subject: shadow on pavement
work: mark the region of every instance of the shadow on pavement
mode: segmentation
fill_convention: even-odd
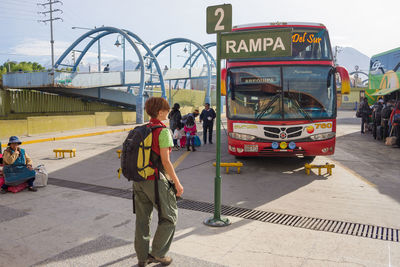
[[[331,156],[331,158],[360,175],[369,181],[375,184],[380,193],[387,195],[400,203],[400,163],[400,148],[385,146],[383,141],[375,140],[371,134],[360,134],[360,132],[345,135],[337,138],[335,155]]]

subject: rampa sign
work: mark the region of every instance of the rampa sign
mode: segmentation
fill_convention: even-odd
[[[286,28],[287,29],[252,31],[229,33],[223,33],[221,36],[221,58],[227,59],[238,58],[252,58],[275,57],[291,56],[292,50],[292,29]]]

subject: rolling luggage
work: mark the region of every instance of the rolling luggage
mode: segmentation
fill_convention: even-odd
[[[383,127],[379,125],[376,127],[376,139],[379,140],[383,140]]]

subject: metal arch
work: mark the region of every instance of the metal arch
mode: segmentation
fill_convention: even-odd
[[[183,66],[183,68],[186,67],[187,64],[190,63],[192,56],[195,56],[194,60],[192,60],[191,68],[192,67],[193,67],[196,62],[201,54],[199,51],[200,51],[200,49],[196,49],[195,52],[192,53],[186,61]],[[216,62],[214,58],[208,50],[211,47],[216,46],[216,42],[211,42],[203,45],[204,48],[207,48],[204,50],[211,59],[215,67],[216,67]],[[179,80],[177,80],[174,87],[176,90]],[[187,81],[185,78],[184,87],[186,87]],[[197,55],[195,54],[198,52],[199,52]],[[211,68],[212,70],[212,66],[211,64]]]
[[[202,46],[207,49],[205,51],[209,56],[214,64],[214,66],[216,66],[216,62],[215,59],[208,50],[211,46],[212,47],[216,46],[216,42],[210,42],[212,43],[207,43]],[[202,53],[198,53],[192,62],[192,66],[193,66],[195,62],[196,62],[198,58],[201,54]],[[200,49],[196,49],[195,52],[193,52],[191,56],[193,55],[194,56],[199,50]],[[185,66],[190,62],[189,58],[188,58],[185,63],[184,66]]]
[[[75,72],[80,63],[84,56],[87,52],[94,44],[95,42],[104,37],[111,34],[114,34],[114,32],[105,32],[101,34],[100,34],[93,38],[92,37],[92,41],[90,41],[82,51],[76,61],[74,66],[73,67],[72,71]]]
[[[349,75],[356,74],[360,73],[363,74],[368,77],[369,75],[366,73],[362,71],[356,71],[349,73]]]
[[[161,86],[162,97],[165,99],[167,98],[166,93],[163,75],[162,71],[156,57],[153,53],[153,52],[143,40],[138,36],[132,32],[128,30],[124,30],[127,34],[136,39],[143,47],[146,51],[146,56],[144,57],[149,57],[151,61],[156,67],[159,77],[160,86]],[[140,63],[143,64],[144,62]],[[144,92],[140,93],[143,94],[143,93]]]
[[[143,46],[143,47],[150,56],[152,61],[154,61],[157,71],[159,75],[160,83],[161,85],[162,97],[166,99],[166,92],[162,72],[158,62],[155,57],[152,51],[142,39],[131,31],[123,29],[123,31],[127,33],[127,34],[135,39],[139,44]],[[92,41],[87,45],[78,58],[75,65],[74,66],[73,71],[76,71],[76,69],[83,57],[87,52],[94,44],[97,40],[102,38],[110,34],[114,34],[111,32],[106,32],[99,35],[92,39]],[[144,92],[139,91],[139,95],[142,95]],[[138,68],[143,66],[143,64],[141,64],[142,66],[138,65],[137,69]]]
[[[136,123],[143,123],[144,119],[144,95],[143,95],[145,83],[145,71],[144,66],[143,57],[139,49],[130,37],[132,34],[134,39],[137,36],[132,33],[129,34],[123,30],[113,27],[100,27],[89,31],[77,39],[61,56],[57,61],[54,68],[57,68],[69,53],[83,40],[93,34],[96,33],[105,31],[105,33],[100,34],[93,39],[86,47],[84,51],[83,50],[78,60],[80,61],[87,52],[90,47],[99,39],[105,36],[110,34],[117,33],[121,34],[129,43],[135,51],[139,59],[139,63],[138,67],[141,69],[140,78],[139,93],[136,99],[136,110],[137,114]],[[162,79],[162,73],[160,73],[160,82]],[[77,64],[75,64],[73,69],[76,69]],[[145,47],[144,43],[141,44]],[[164,89],[164,95],[165,93],[165,87]]]
[[[154,53],[156,50],[155,57],[158,57],[160,53],[168,47],[174,45],[172,44],[181,43],[189,43],[194,45],[200,52],[203,56],[206,61],[207,66],[208,78],[207,77],[208,83],[206,93],[205,102],[210,103],[211,101],[211,69],[210,62],[208,56],[211,56],[213,59],[212,55],[200,44],[192,40],[185,38],[172,38],[159,43],[151,49]],[[151,68],[151,64],[150,63],[149,68]],[[193,55],[193,53],[189,56],[189,57]]]

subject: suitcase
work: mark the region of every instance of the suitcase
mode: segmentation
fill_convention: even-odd
[[[383,138],[383,127],[379,125],[379,126],[376,127],[376,139],[378,140],[382,140]]]

